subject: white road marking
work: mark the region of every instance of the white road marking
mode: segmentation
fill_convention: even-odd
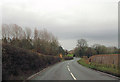
[[[68,65],[67,64],[68,71],[69,71],[71,75],[74,80],[77,80],[74,75],[70,72],[70,69]]]
[[[70,73],[74,80],[77,80],[73,74],[71,73]]]
[[[70,71],[69,67],[68,70],[69,71]]]

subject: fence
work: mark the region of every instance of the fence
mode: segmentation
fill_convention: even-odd
[[[95,55],[90,57],[89,60],[91,62],[95,63],[109,65],[107,66],[112,65],[119,66],[120,68],[120,54],[109,54],[111,55],[107,54],[105,55]]]

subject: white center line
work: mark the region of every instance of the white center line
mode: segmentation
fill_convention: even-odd
[[[69,67],[68,70],[69,71],[70,71]]]
[[[71,73],[70,73],[74,80],[77,80],[73,74]]]
[[[71,75],[74,80],[77,80],[74,75],[70,72],[70,69],[68,65],[67,64],[68,71],[69,71]]]

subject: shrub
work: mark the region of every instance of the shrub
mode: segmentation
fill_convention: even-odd
[[[67,56],[63,58],[65,59],[63,60],[72,60],[73,58],[74,57]]]
[[[29,76],[35,73],[48,66],[55,63],[60,61],[60,58],[56,56],[53,56],[41,55],[37,53],[23,49],[15,47],[16,46],[12,46],[8,44],[4,44],[3,42],[2,47],[2,64],[3,62],[2,70],[3,74],[2,72],[3,75],[2,76],[3,80],[20,80],[22,77],[22,79],[26,79]]]

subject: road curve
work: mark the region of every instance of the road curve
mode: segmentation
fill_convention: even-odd
[[[118,79],[113,76],[102,72],[101,72],[90,69],[80,65],[80,64],[77,63],[77,60],[79,60],[79,58],[74,58],[74,60],[70,60],[62,62],[59,63],[52,66],[51,66],[43,71],[39,74],[33,78],[31,79],[34,80],[116,80]]]

